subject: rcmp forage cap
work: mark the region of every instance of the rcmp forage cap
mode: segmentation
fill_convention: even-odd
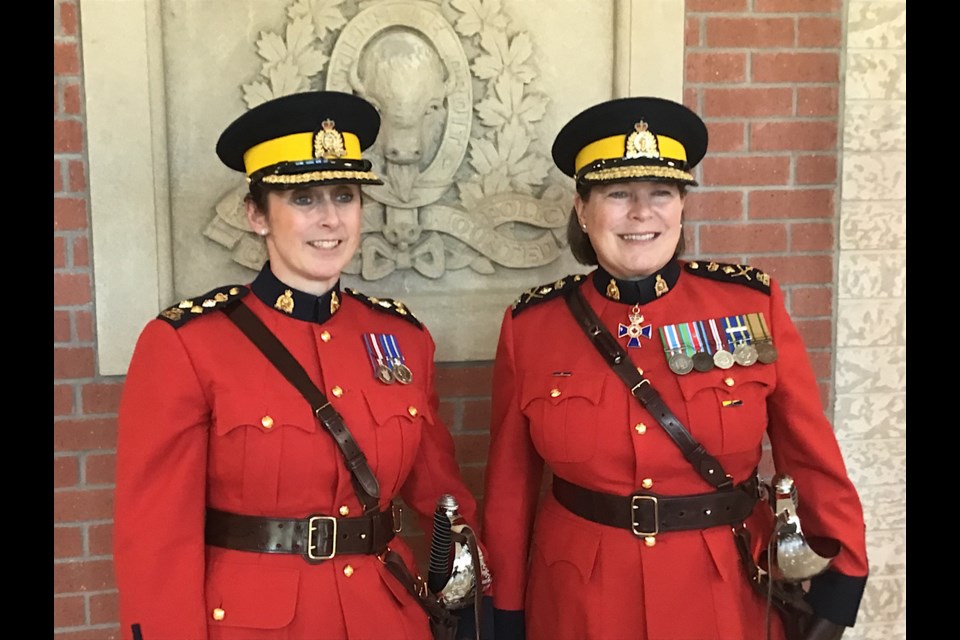
[[[553,144],[552,153],[556,166],[579,184],[586,185],[634,179],[676,182],[697,186],[691,171],[705,156],[708,139],[706,126],[698,115],[683,105],[666,99],[654,97],[627,97],[600,103],[579,113],[560,130]]]
[[[341,183],[368,184],[384,184],[371,170],[371,162],[362,158],[361,152],[373,144],[379,131],[380,117],[375,107],[361,97],[334,91],[311,91],[279,97],[258,105],[241,115],[224,130],[216,145],[217,155],[227,167],[246,173],[248,181],[278,188]]]

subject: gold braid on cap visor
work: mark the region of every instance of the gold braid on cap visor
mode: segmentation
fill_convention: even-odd
[[[575,174],[578,180],[591,181],[599,181],[646,177],[688,181],[695,182],[692,174],[680,168],[684,166],[687,158],[685,149],[681,143],[674,139],[661,135],[656,135],[658,155],[635,155],[625,153],[628,135],[616,135],[598,140],[584,147],[577,155],[575,161]],[[665,164],[624,164],[611,167],[602,167],[602,161],[642,160],[648,158]],[[581,171],[594,163],[601,165],[580,175]]]
[[[244,164],[248,179],[262,169],[283,163],[302,162],[325,159],[332,162],[345,160],[348,165],[353,161],[367,165],[361,169],[352,169],[345,167],[322,169],[298,173],[287,173],[269,174],[262,177],[262,182],[269,184],[295,184],[338,179],[380,182],[379,178],[371,171],[362,170],[369,168],[369,163],[363,163],[359,139],[355,134],[348,132],[339,132],[333,129],[333,122],[329,121],[329,128],[325,124],[324,131],[331,133],[342,141],[342,146],[338,144],[334,153],[320,154],[317,136],[322,136],[323,132],[314,133],[308,132],[292,134],[265,141],[250,148],[244,154]]]

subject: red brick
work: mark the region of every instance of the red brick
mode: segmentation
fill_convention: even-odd
[[[684,42],[686,47],[696,47],[700,45],[701,20],[697,17],[687,16],[685,22],[685,29]]]
[[[490,403],[488,397],[481,400],[463,400],[463,430],[473,432],[488,432],[491,418],[490,408]]]
[[[112,485],[115,481],[115,455],[111,453],[107,454],[87,454],[85,462],[85,472],[84,477],[86,485],[100,485],[107,484]]]
[[[77,419],[58,420],[54,422],[53,437],[54,451],[73,451],[77,452],[93,450],[104,450],[115,449],[116,445],[117,424],[115,419],[96,419],[83,418]]]
[[[829,379],[832,373],[831,368],[832,364],[832,353],[820,351],[815,353],[809,353],[810,362],[817,380]]]
[[[820,256],[760,256],[751,258],[751,264],[763,270],[774,278],[782,285],[805,284],[831,284],[833,280],[833,264],[832,255],[824,255]]]
[[[54,488],[75,487],[79,482],[79,459],[75,456],[61,456],[59,457],[54,457]]]
[[[829,412],[831,407],[833,406],[832,399],[832,389],[833,385],[828,382],[822,382],[818,384],[818,386],[820,392],[821,404],[825,412]]]
[[[797,150],[814,151],[836,149],[838,136],[836,123],[831,121],[799,121],[795,122],[770,122],[754,123],[750,125],[751,147],[755,150],[767,151],[774,150]]]
[[[744,218],[744,196],[742,192],[736,191],[701,191],[693,188],[687,195],[684,206],[684,219],[688,221],[707,220],[713,221],[722,220],[739,220]]]
[[[460,465],[471,463],[486,463],[489,445],[489,436],[486,434],[459,434],[454,437],[456,453],[456,459]]]
[[[837,184],[838,179],[837,170],[837,159],[834,154],[827,155],[817,155],[801,156],[796,159],[796,183],[801,184]]]
[[[697,12],[739,12],[746,11],[747,7],[747,0],[687,0],[685,7],[686,13]]]
[[[746,150],[745,126],[742,122],[719,122],[713,121],[707,123],[709,134],[709,148],[711,153],[724,152],[734,152]]]
[[[67,311],[59,311],[55,310],[53,315],[54,321],[54,343],[63,342],[70,342],[72,334],[70,313]]]
[[[800,18],[798,22],[798,46],[803,47],[812,47],[817,48],[838,47],[842,44],[841,25],[839,18],[809,17],[811,18]]]
[[[832,223],[799,223],[790,225],[790,241],[789,252],[830,251],[834,249],[834,232]]]
[[[81,527],[77,526],[55,526],[53,530],[54,538],[54,558],[60,559],[72,557],[77,557],[83,555],[83,540]]]
[[[61,161],[55,158],[53,162],[54,195],[55,194],[63,190],[64,185],[62,164]]]
[[[706,38],[707,46],[713,48],[731,47],[748,48],[790,47],[795,44],[794,18],[780,18],[738,17],[736,18],[707,18],[706,23]]]
[[[91,300],[91,288],[89,275],[85,274],[60,274],[54,273],[54,306],[60,306],[90,304]]]
[[[768,82],[778,83],[801,82],[839,82],[839,53],[754,53],[751,60],[752,72],[752,80],[759,83]]]
[[[778,252],[787,249],[786,228],[781,224],[703,224],[700,228],[700,250],[707,255],[738,253]]]
[[[83,127],[81,122],[74,120],[54,120],[54,153],[80,153],[83,149]]]
[[[84,200],[75,198],[56,197],[54,200],[54,230],[77,230],[87,228],[86,209],[86,204]]]
[[[67,266],[66,247],[67,239],[62,236],[54,236],[53,241],[54,246],[53,249],[53,264],[54,268],[63,268]]]
[[[704,90],[704,107],[702,115],[705,118],[788,116],[793,114],[793,91],[789,88],[752,88],[720,89],[713,88]]]
[[[85,630],[65,632],[62,631],[54,633],[53,640],[120,640],[121,636],[119,629],[119,625],[113,628],[100,628],[93,630]]]
[[[77,34],[77,28],[78,24],[77,15],[77,5],[71,2],[62,1],[60,4],[60,25],[61,35],[72,36]]]
[[[816,287],[795,287],[790,292],[790,302],[791,314],[795,317],[831,317],[833,306],[833,288],[826,286],[818,286]]]
[[[54,42],[54,75],[77,75],[80,71],[78,48],[76,42]]]
[[[79,562],[54,563],[54,593],[75,593],[89,591],[101,591],[115,588],[115,579],[113,573],[113,566],[111,560],[91,560]]]
[[[86,622],[85,617],[85,609],[83,596],[61,596],[59,597],[54,597],[53,610],[53,621],[54,627],[62,627],[81,626]]]
[[[64,86],[63,103],[64,114],[77,115],[81,114],[82,106],[80,94],[80,85],[77,83],[69,83]]]
[[[688,53],[685,58],[685,83],[742,82],[746,80],[746,54],[740,53]]]
[[[754,10],[758,12],[797,13],[814,13],[837,12],[840,8],[841,0],[755,0],[754,6]]]
[[[436,371],[436,391],[443,398],[470,396],[489,396],[492,388],[492,366],[470,366],[452,365],[450,366],[437,366]]]
[[[697,113],[702,113],[702,109],[699,104],[701,92],[698,88],[692,88],[688,86],[683,89],[683,104]]]
[[[465,484],[473,496],[479,498],[483,496],[484,490],[484,477],[485,465],[471,465],[461,465],[461,474]]]
[[[81,386],[81,400],[83,408],[85,414],[116,414],[119,404],[120,397],[122,392],[122,384],[116,383],[110,384],[92,383]]]
[[[89,552],[91,556],[111,555],[113,548],[112,534],[113,524],[97,524],[88,526],[88,540]]]
[[[54,102],[53,109],[53,113],[56,114],[60,113],[60,98],[59,94],[60,90],[59,84],[57,81],[56,77],[54,78],[53,91]]]
[[[90,266],[89,243],[87,237],[78,237],[74,239],[72,257],[73,257],[72,264],[73,267],[85,267]]]
[[[77,339],[81,342],[89,342],[93,340],[93,321],[92,314],[87,311],[75,311],[74,319],[77,335]]]
[[[72,385],[54,385],[54,416],[71,415],[74,411],[74,391]]]
[[[112,622],[117,620],[119,616],[118,601],[118,594],[115,590],[107,593],[91,595],[90,600],[90,622],[92,625]]]
[[[712,186],[755,185],[783,185],[788,182],[789,174],[789,158],[782,156],[770,156],[762,157],[757,155],[738,157],[717,157],[705,159],[703,163],[703,183]]]
[[[109,519],[113,514],[113,489],[73,490],[59,490],[54,493],[54,522],[72,522]]]
[[[818,86],[816,87],[798,87],[797,92],[797,116],[805,117],[820,116],[838,116],[839,90],[837,86]]]
[[[452,431],[460,430],[456,420],[457,408],[459,404],[459,401],[451,401],[441,400],[438,411],[438,418]]]
[[[832,345],[832,321],[829,319],[796,319],[795,324],[807,348],[828,347]]]
[[[83,347],[81,348],[54,348],[54,379],[60,381],[67,379],[84,378],[94,377],[94,353],[92,348]]]
[[[86,181],[85,168],[83,162],[79,160],[70,160],[67,165],[68,169],[68,184],[69,191],[77,193],[86,191],[87,186]]]
[[[834,215],[835,189],[792,189],[790,190],[761,190],[750,192],[748,199],[748,216],[752,219],[787,218],[829,218]]]

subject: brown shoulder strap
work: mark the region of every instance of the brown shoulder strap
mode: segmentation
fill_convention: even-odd
[[[296,387],[309,403],[315,415],[334,439],[344,457],[346,464],[352,475],[352,481],[358,497],[366,512],[378,507],[380,492],[379,484],[365,457],[338,413],[311,380],[309,376],[299,363],[280,341],[246,305],[242,303],[223,309],[227,316],[236,324],[291,383]]]
[[[564,293],[565,300],[573,315],[592,343],[608,364],[627,386],[632,394],[657,420],[701,477],[718,490],[731,490],[735,486],[718,461],[708,453],[700,443],[696,441],[674,414],[670,410],[648,380],[634,367],[627,353],[606,329],[584,298],[579,286],[574,286]]]

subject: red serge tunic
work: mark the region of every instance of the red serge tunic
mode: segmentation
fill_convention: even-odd
[[[631,532],[581,519],[559,504],[548,489],[538,507],[544,464],[556,475],[589,489],[625,496],[642,489],[669,496],[712,492],[653,416],[644,409],[598,353],[571,314],[561,294],[576,286],[614,337],[635,302],[640,304],[644,324],[652,324],[652,339],[638,338],[641,346],[626,350],[678,419],[738,483],[748,479],[760,463],[763,435],[768,434],[777,471],[794,477],[799,495],[799,514],[805,535],[835,537],[843,545],[829,572],[815,579],[809,598],[820,616],[852,626],[866,580],[865,527],[859,497],[848,477],[834,433],[823,412],[819,391],[804,345],[786,311],[780,287],[759,270],[737,265],[671,262],[656,276],[638,282],[616,281],[620,300],[607,297],[611,276],[600,269],[575,281],[573,277],[532,289],[504,314],[495,362],[490,452],[486,480],[483,530],[495,582],[494,605],[498,610],[524,610],[527,639],[668,640],[759,640],[765,637],[765,601],[754,593],[741,566],[730,526],[660,533],[651,547]],[[779,355],[774,363],[677,374],[671,370],[657,330],[670,325],[762,312]],[[759,528],[752,531],[754,540],[768,539]],[[758,502],[756,516],[770,508]],[[777,620],[773,637],[781,636]]]
[[[232,513],[297,519],[313,515],[360,516],[363,512],[337,444],[312,413],[310,405],[219,308],[228,304],[246,304],[286,346],[343,418],[379,481],[383,509],[397,496],[418,513],[423,530],[429,533],[438,496],[453,493],[467,522],[475,522],[476,504],[460,477],[451,436],[437,415],[438,399],[434,389],[434,344],[428,331],[399,304],[335,288],[320,298],[287,288],[272,275],[268,264],[250,287],[225,287],[170,308],[146,326],[138,341],[127,376],[120,407],[115,514],[115,563],[123,638],[150,640],[281,639],[298,640],[370,639],[429,639],[426,613],[374,555],[340,555],[318,564],[308,564],[302,556],[229,550],[204,545],[204,516],[207,506]],[[362,337],[366,333],[391,335],[413,376],[410,384],[380,382],[376,377]],[[416,571],[410,547],[397,535],[389,545]]]

